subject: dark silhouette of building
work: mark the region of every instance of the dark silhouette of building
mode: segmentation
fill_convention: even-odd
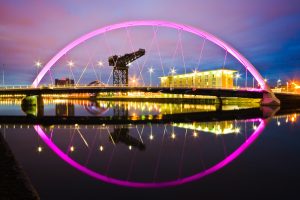
[[[74,80],[72,79],[67,78],[63,79],[55,79],[55,85],[74,85]]]

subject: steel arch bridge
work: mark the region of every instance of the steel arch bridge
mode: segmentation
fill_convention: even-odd
[[[140,26],[151,26],[164,27],[171,28],[188,32],[200,37],[208,40],[220,47],[230,54],[242,64],[245,69],[249,71],[253,76],[259,84],[264,91],[261,105],[279,105],[280,102],[275,96],[268,85],[264,80],[260,73],[257,70],[244,56],[231,46],[227,43],[215,36],[201,29],[186,25],[167,21],[155,20],[151,20],[149,21],[145,20],[142,21],[131,21],[119,23],[107,26],[97,29],[82,36],[73,41],[67,45],[61,50],[44,66],[35,79],[32,84],[33,87],[37,87],[45,75],[62,56],[78,45],[98,35],[104,34],[110,31],[119,29],[124,28]]]

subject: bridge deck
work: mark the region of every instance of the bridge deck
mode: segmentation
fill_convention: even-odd
[[[168,87],[146,87],[140,86],[142,87],[114,86],[97,87],[93,86],[77,86],[75,87],[55,87],[51,88],[47,87],[41,88],[10,88],[4,89],[6,88],[0,88],[0,95],[30,95],[53,94],[65,94],[86,93],[90,93],[113,92],[147,92],[171,94],[201,95],[207,96],[226,97],[233,97],[256,98],[262,98],[263,94],[263,90],[253,89],[233,89],[211,88],[192,88],[176,87],[172,88]]]

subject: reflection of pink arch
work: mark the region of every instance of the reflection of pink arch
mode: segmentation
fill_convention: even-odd
[[[101,28],[86,34],[82,36],[70,43],[66,46],[53,57],[43,68],[35,79],[31,86],[37,87],[41,80],[54,64],[64,55],[73,48],[85,41],[95,36],[114,30],[122,28],[140,26],[153,26],[166,27],[183,30],[187,32],[192,33],[199,36],[204,38],[214,43],[222,48],[228,52],[238,60],[253,76],[257,80],[260,85],[262,89],[272,95],[267,99],[264,98],[266,104],[272,102],[279,104],[279,100],[274,96],[270,88],[265,82],[263,78],[253,65],[243,56],[236,50],[228,44],[220,39],[209,33],[200,29],[185,25],[172,22],[164,21],[128,21],[130,22],[125,22],[111,25]]]
[[[167,187],[180,185],[186,183],[200,179],[219,170],[224,167],[231,162],[247,149],[258,137],[264,129],[266,124],[266,120],[261,120],[259,125],[253,134],[238,148],[232,153],[223,160],[210,168],[204,171],[198,173],[191,176],[176,180],[172,181],[155,183],[137,182],[126,181],[108,177],[91,170],[73,160],[65,153],[57,147],[45,133],[39,125],[35,125],[34,127],[37,132],[42,139],[58,156],[73,167],[86,174],[92,177],[105,182],[118,185],[129,187],[146,188],[150,188]]]

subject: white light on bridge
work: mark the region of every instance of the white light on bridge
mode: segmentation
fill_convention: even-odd
[[[69,67],[73,67],[74,66],[74,62],[72,61],[68,61],[68,65]]]
[[[35,65],[37,68],[41,67],[42,63],[40,61],[36,61],[35,64]]]
[[[101,61],[99,61],[98,60],[97,65],[101,67],[102,65],[103,67],[103,62]]]

